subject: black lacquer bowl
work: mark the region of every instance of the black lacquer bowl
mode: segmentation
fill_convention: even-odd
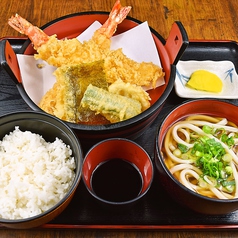
[[[40,226],[50,221],[60,214],[69,204],[73,197],[81,179],[82,169],[82,164],[83,158],[81,146],[76,135],[73,130],[60,120],[52,116],[45,113],[29,111],[21,111],[5,115],[0,118],[0,141],[7,134],[13,131],[17,125],[21,131],[29,131],[40,135],[48,142],[54,142],[57,136],[60,139],[67,145],[69,145],[72,151],[72,156],[74,157],[76,165],[75,172],[75,176],[71,186],[68,191],[59,202],[49,209],[37,215],[27,218],[14,220],[12,219],[6,219],[0,218],[0,224],[7,227],[11,228],[20,229],[26,229]]]
[[[190,209],[199,213],[213,215],[220,215],[227,214],[234,211],[238,209],[238,198],[234,199],[220,199],[212,198],[205,196],[199,194],[191,190],[186,187],[175,178],[169,170],[164,161],[163,153],[161,152],[165,135],[169,128],[175,123],[191,115],[200,114],[222,118],[226,118],[233,123],[238,124],[238,109],[236,105],[229,103],[225,101],[214,99],[197,99],[195,100],[189,100],[184,102],[171,111],[167,115],[159,127],[156,135],[155,154],[155,162],[161,184],[168,193],[174,200],[176,202]]]

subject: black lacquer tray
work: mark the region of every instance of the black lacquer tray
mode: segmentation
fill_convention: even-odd
[[[120,210],[113,207],[103,205],[97,202],[88,192],[81,181],[74,197],[70,204],[63,213],[49,223],[42,226],[41,229],[50,228],[68,228],[75,229],[82,228],[87,229],[91,228],[106,229],[234,229],[238,228],[238,211],[226,215],[212,216],[199,214],[182,207],[166,194],[161,185],[156,172],[154,180],[151,188],[147,194],[135,204]],[[191,41],[181,60],[229,60],[233,62],[238,72],[238,47],[236,42],[226,41]],[[0,70],[0,116],[6,113],[18,110],[31,110],[23,100],[18,92],[15,84],[4,70]],[[173,90],[156,120],[144,134],[135,140],[139,144],[149,153],[152,159],[154,158],[154,140],[157,128],[165,116],[171,109],[184,100],[178,97]],[[18,52],[26,38],[8,38],[15,52]],[[238,105],[238,100],[226,100],[237,105]]]

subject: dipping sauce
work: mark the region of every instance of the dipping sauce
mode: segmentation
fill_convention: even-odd
[[[131,200],[135,198],[140,194],[142,187],[142,178],[141,174],[136,166],[122,159],[116,159],[112,159],[105,162],[99,165],[94,171],[92,175],[91,184],[92,188],[96,195],[105,200],[113,202],[123,202]]]

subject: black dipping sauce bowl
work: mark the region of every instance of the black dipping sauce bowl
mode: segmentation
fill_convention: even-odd
[[[152,162],[147,152],[140,146],[134,142],[127,139],[117,138],[111,138],[98,143],[89,150],[84,159],[82,170],[82,175],[84,183],[89,193],[96,199],[102,203],[121,207],[121,205],[131,204],[142,198],[149,190],[154,176],[154,171]]]

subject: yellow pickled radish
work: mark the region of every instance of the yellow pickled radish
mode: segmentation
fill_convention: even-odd
[[[222,91],[223,85],[222,81],[217,75],[206,70],[198,70],[193,73],[192,74],[189,80],[186,85],[187,86],[194,89],[203,91],[214,92],[218,93]]]

